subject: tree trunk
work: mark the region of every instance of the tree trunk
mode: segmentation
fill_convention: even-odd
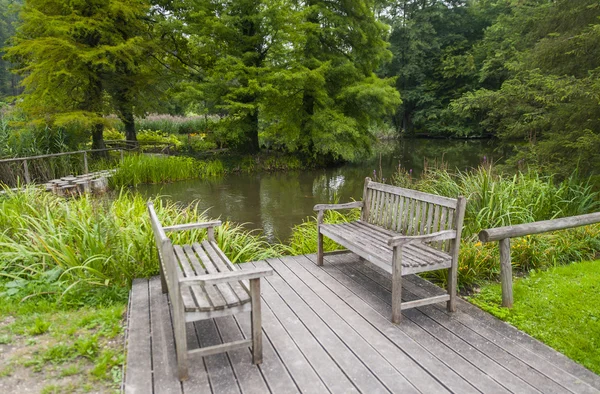
[[[136,130],[135,129],[135,121],[133,113],[134,112],[129,109],[121,110],[121,121],[123,122],[125,131],[126,141],[131,142],[137,142]]]
[[[106,148],[103,137],[104,125],[103,123],[98,123],[93,126],[92,133],[92,149],[104,149]],[[100,152],[94,152],[94,156],[104,158],[108,157],[107,151],[102,151]]]
[[[244,145],[243,150],[248,153],[258,153],[260,149],[259,145],[258,132],[259,127],[258,120],[258,110],[247,114],[245,118],[243,143]]]

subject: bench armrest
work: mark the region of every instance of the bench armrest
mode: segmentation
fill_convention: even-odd
[[[402,235],[391,237],[388,241],[388,246],[393,247],[399,246],[401,247],[407,244],[418,242],[431,242],[457,238],[456,237],[456,230],[445,230],[426,235],[412,236],[408,236]]]
[[[314,206],[313,210],[316,211],[328,210],[345,209],[358,208],[362,208],[363,206],[364,205],[362,201],[356,201],[352,202],[343,204],[318,204]]]
[[[242,270],[222,273],[212,274],[189,278],[184,278],[180,279],[180,284],[183,286],[192,286],[196,284],[213,285],[230,282],[245,280],[257,279],[263,277],[272,275],[274,271],[270,268],[256,268],[254,269]]]
[[[170,232],[204,228],[209,228],[219,226],[223,223],[217,220],[217,221],[190,223],[163,227],[163,231],[167,232],[172,231]]]

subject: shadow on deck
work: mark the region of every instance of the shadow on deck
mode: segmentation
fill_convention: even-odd
[[[369,264],[361,263],[355,254],[328,255],[323,267],[315,266],[315,255],[287,257],[243,265],[269,264],[276,273],[262,281],[264,363],[257,367],[251,363],[251,351],[244,349],[190,360],[190,380],[180,383],[177,376],[173,334],[167,297],[161,293],[159,278],[134,281],[128,314],[128,354],[124,387],[126,393],[285,393],[302,392],[323,393],[378,392],[532,393],[600,393],[600,377],[539,342],[462,300],[458,304],[458,312],[448,315],[444,303],[403,311],[403,322],[398,326],[391,324],[391,282],[388,274]],[[192,346],[208,346],[248,336],[250,328],[249,313],[188,324],[188,343]],[[413,275],[403,282],[403,296],[408,300],[438,291],[436,287]]]

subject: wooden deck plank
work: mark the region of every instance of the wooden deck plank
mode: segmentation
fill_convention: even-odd
[[[472,384],[478,389],[484,392],[505,393],[509,391],[483,373],[445,344],[441,342],[426,331],[417,326],[408,319],[406,324],[402,323],[402,330],[432,354]],[[304,276],[303,270],[320,279],[322,286],[327,290],[321,290],[321,286],[311,287],[314,289],[318,289],[338,312],[342,309],[345,302],[353,297],[341,297],[339,286],[342,284],[337,284],[335,278],[318,270],[314,270],[313,264],[307,257],[303,256],[296,259],[301,268],[293,271],[299,276]],[[418,387],[422,387],[425,384],[423,376],[406,366],[404,369],[408,378],[415,380]],[[385,305],[385,310],[389,312],[389,307]],[[426,378],[433,379],[428,374]],[[381,351],[393,350],[388,348]],[[427,387],[427,391],[434,391]]]
[[[126,394],[141,394],[152,393],[153,388],[152,379],[152,370],[151,359],[149,307],[150,298],[149,293],[148,281],[144,279],[136,279],[133,281],[128,312],[128,333],[127,352],[128,362],[124,390]]]
[[[309,329],[305,325],[306,322],[294,313],[294,312],[272,285],[269,281],[265,280],[262,289],[264,301],[282,324],[297,346],[306,358],[321,380],[325,385],[324,389],[336,393],[351,393],[358,392],[352,381],[348,378],[321,345],[313,336]],[[318,318],[312,314],[311,319]],[[260,263],[255,266],[260,267]]]
[[[337,314],[362,337],[368,339],[369,345],[390,363],[400,375],[400,382],[404,385],[409,384],[409,386],[402,386],[403,390],[411,391],[416,390],[432,392],[440,392],[445,390],[443,386],[427,373],[415,362],[384,335],[372,326],[370,322],[345,303],[342,298],[331,290],[315,276],[303,267],[301,260],[305,259],[310,264],[314,264],[303,256],[296,256],[293,262],[286,260],[290,272],[297,276],[304,284],[305,288],[313,291],[320,300],[330,306],[329,314]],[[353,343],[352,337],[344,337],[347,343]],[[301,295],[305,300],[307,296],[304,291]],[[297,285],[293,288],[298,290],[301,285]],[[394,379],[399,379],[393,375]]]
[[[477,307],[467,302],[461,302],[461,308],[456,313],[455,318],[467,325],[472,324],[476,324],[475,330],[478,330],[481,324],[491,330],[489,335],[500,335],[510,340],[535,355],[537,361],[540,359],[557,367],[562,371],[572,375],[576,378],[580,379],[596,389],[600,391],[600,376],[594,373],[560,353],[525,333],[485,312]],[[437,287],[428,282],[414,278],[409,278],[409,282],[418,287],[430,292]],[[418,283],[413,282],[417,279]]]
[[[360,360],[376,377],[387,389],[393,392],[417,392],[415,388],[400,371],[407,365],[399,361],[397,349],[393,349],[394,345],[375,330],[368,330],[372,327],[352,310],[342,310],[332,303],[328,305],[314,292],[319,284],[314,277],[304,276],[308,283],[304,282],[297,274],[300,267],[295,264],[294,257],[287,257],[279,264],[270,264],[276,271],[296,293],[298,297],[305,301],[309,306],[338,337],[343,340],[353,353],[360,356]],[[391,349],[394,355],[387,359],[378,352],[375,345],[382,349]],[[343,312],[347,312],[344,317],[350,321],[344,320],[342,316]],[[362,333],[368,340],[364,339]]]
[[[536,393],[540,392],[523,379],[510,371],[505,365],[489,355],[481,344],[466,341],[460,336],[451,330],[446,330],[443,323],[429,318],[421,313],[419,309],[406,311],[404,315],[418,326],[435,337],[442,343],[447,344],[450,348],[461,349],[461,355],[491,378],[501,384],[512,392],[527,393]],[[379,286],[377,282],[365,280],[358,272],[352,278],[372,294],[376,296],[375,300],[371,299],[370,302],[376,303],[385,311],[389,309],[391,305],[389,291]],[[352,270],[350,266],[340,270],[342,275],[346,274]],[[412,298],[407,288],[403,295],[408,296],[407,301]],[[417,334],[416,339],[422,334]],[[449,316],[446,320],[450,320]]]
[[[220,353],[203,357],[205,363],[209,378],[211,389],[213,393],[240,393],[240,389],[238,385],[237,380],[229,360],[227,353]],[[195,326],[196,331],[201,347],[206,347],[220,344],[223,342],[218,333],[215,324],[214,319],[196,321],[192,324]],[[195,357],[194,362],[198,362],[199,357]]]
[[[325,264],[322,269],[313,269],[317,266],[312,262],[302,262],[303,267],[319,278],[329,289],[360,314],[399,348],[409,355],[422,369],[449,390],[458,393],[478,392],[470,383],[465,380],[450,367],[438,359],[423,346],[412,339],[399,327],[390,322],[391,309],[386,305],[378,311],[363,298],[364,294],[356,293],[357,289],[352,279],[344,277],[331,263],[331,257],[327,257],[329,265]],[[426,384],[427,380],[418,378],[417,383]],[[428,390],[424,387],[423,392],[436,392],[436,390]],[[403,321],[403,324],[410,324]]]
[[[258,367],[252,363],[252,354],[248,347],[227,352],[242,393],[247,394],[262,394],[268,391],[267,386]],[[236,322],[231,315],[214,319],[223,342],[232,342],[245,339]]]
[[[297,295],[294,291],[291,284],[287,283],[281,275],[267,278],[267,280],[271,285],[281,296],[285,303],[289,306],[308,329],[312,336],[316,339],[335,362],[352,381],[359,391],[364,392],[383,392],[387,391],[384,386],[350,349],[350,340],[347,344],[335,334],[337,333],[319,318],[319,314],[308,305],[307,301]],[[283,262],[279,259],[270,259],[266,260],[273,269],[281,268]],[[369,358],[368,354],[362,353],[361,357]],[[350,334],[349,329],[346,334]],[[360,338],[354,338],[356,341]],[[334,316],[331,314],[330,319]]]
[[[182,393],[182,388],[180,382],[175,376],[177,369],[177,365],[173,332],[167,294],[162,294],[160,280],[157,276],[149,280],[150,306],[150,315],[152,338],[152,360],[155,392],[170,394],[171,393]]]
[[[189,379],[183,382],[182,383],[184,393],[192,393],[196,392],[201,393],[207,393],[211,392],[209,379],[204,360],[203,358],[193,358],[189,361]],[[186,324],[186,328],[188,349],[196,349],[200,347],[194,324]],[[178,378],[173,375],[174,380]]]
[[[160,278],[134,281],[128,311],[128,355],[124,389],[125,393],[267,393],[386,392],[527,393],[600,393],[600,377],[532,338],[462,300],[458,300],[458,312],[448,314],[443,303],[403,311],[404,319],[399,326],[388,321],[391,314],[390,276],[383,269],[360,261],[354,253],[326,255],[324,267],[316,266],[316,255],[288,257],[238,265],[240,269],[273,265],[274,275],[261,281],[263,304],[263,364],[254,366],[249,348],[204,357],[190,356],[190,380],[178,381],[170,309],[167,296],[161,293]],[[189,348],[204,347],[250,337],[250,313],[236,315],[187,324]],[[407,300],[439,294],[444,291],[415,276],[406,276],[402,297]]]
[[[445,322],[445,327],[467,341],[474,332],[480,342],[479,336],[483,338],[486,353],[496,353],[494,357],[501,364],[514,366],[513,374],[516,370],[521,378],[529,378],[528,382],[541,391],[561,393],[566,390],[580,392],[597,392],[592,386],[554,365],[544,358],[537,355],[515,343],[511,340],[482,322],[464,313],[449,314],[443,306],[439,305],[422,307],[422,312],[429,317],[437,321]],[[391,281],[384,273],[356,264],[354,267],[373,277],[374,281],[388,290],[391,285]],[[429,296],[434,288],[423,288],[428,282],[420,281],[418,286],[414,280],[406,284],[407,294],[413,294],[418,297]],[[517,361],[507,358],[507,354],[514,357]],[[496,343],[495,348],[487,343]],[[448,320],[446,316],[451,316],[453,320]],[[462,301],[461,306],[468,304]],[[463,327],[469,330],[463,332]],[[500,344],[498,338],[503,339]]]

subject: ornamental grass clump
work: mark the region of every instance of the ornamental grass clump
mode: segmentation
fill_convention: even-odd
[[[172,182],[182,180],[198,178],[216,177],[222,175],[225,171],[221,162],[217,160],[205,161],[201,161],[190,157],[174,156],[162,156],[141,154],[137,155],[126,156],[119,165],[115,174],[110,179],[111,185],[115,188],[119,188],[125,186],[136,186],[140,184]]]
[[[551,176],[541,176],[536,171],[530,170],[511,175],[497,173],[492,165],[483,165],[470,171],[452,173],[445,168],[428,168],[419,180],[407,180],[406,174],[399,171],[394,178],[394,184],[408,186],[426,192],[453,197],[460,195],[468,197],[459,262],[459,282],[462,288],[471,288],[481,281],[497,279],[499,272],[499,251],[496,243],[481,244],[476,235],[483,229],[526,223],[594,212],[600,207],[599,197],[588,182],[581,182],[575,174],[559,183]],[[513,266],[517,272],[526,272],[530,270],[594,258],[600,244],[600,224],[573,229],[511,239],[511,254]],[[434,280],[445,283],[446,273],[441,270],[427,275]]]
[[[158,262],[145,200],[141,195],[123,191],[113,197],[97,198],[86,195],[68,200],[29,186],[25,191],[18,193],[8,191],[0,199],[0,269],[0,294],[5,296],[26,297],[36,295],[54,295],[77,294],[99,288],[126,288],[135,277],[146,277],[158,274]],[[261,235],[247,231],[240,226],[226,222],[216,229],[216,236],[220,247],[231,260],[237,262],[258,260],[281,255],[285,248],[269,245]],[[155,209],[164,226],[210,220],[193,204],[183,207],[171,201],[163,201],[157,198],[155,202]],[[207,235],[204,229],[173,235],[176,242],[189,242],[201,240]]]

